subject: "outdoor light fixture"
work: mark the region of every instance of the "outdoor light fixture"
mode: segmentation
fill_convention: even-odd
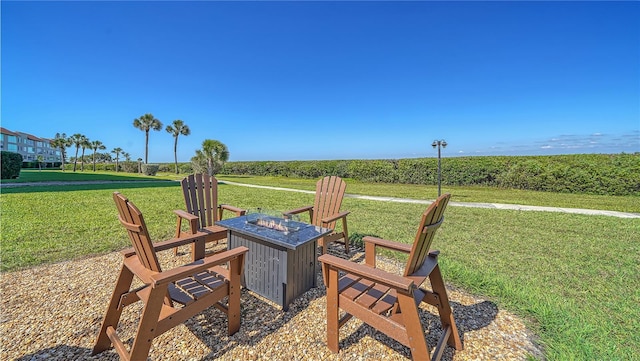
[[[447,146],[447,142],[444,140],[434,140],[432,144],[432,146],[435,150],[436,146],[438,150],[438,198],[441,194],[441,148],[445,148]]]

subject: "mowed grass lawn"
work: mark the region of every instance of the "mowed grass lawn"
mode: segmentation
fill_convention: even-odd
[[[445,280],[491,300],[526,319],[531,329],[538,335],[549,360],[632,360],[640,353],[640,220],[570,214],[450,207],[446,210],[446,219],[434,242],[434,247],[441,250],[440,260]],[[179,185],[174,182],[150,182],[74,186],[2,188],[0,234],[3,278],[23,267],[105,253],[129,246],[126,234],[118,223],[111,193],[117,190],[129,197],[143,212],[153,238],[159,240],[169,239],[175,230],[175,217],[171,210],[184,208]],[[413,239],[424,205],[379,202],[346,198],[342,209],[351,211],[349,218],[349,233],[368,234],[408,243]],[[313,203],[313,195],[309,194],[244,187],[220,184],[221,202],[245,208],[261,207],[276,210],[284,210]],[[634,201],[639,197],[620,197]],[[515,198],[512,203],[526,204]],[[455,195],[455,189],[443,189]],[[559,199],[566,195],[554,194]]]

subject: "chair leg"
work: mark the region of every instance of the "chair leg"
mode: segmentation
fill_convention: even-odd
[[[348,255],[349,253],[349,239],[347,225],[346,218],[343,218],[343,223],[342,221],[343,229],[343,233],[345,245],[345,250]]]
[[[327,345],[330,350],[335,353],[339,353],[339,316],[338,293],[338,270],[330,267],[327,273],[322,274],[328,274],[328,285],[326,298],[327,302],[326,313],[327,311]]]
[[[241,322],[241,317],[240,280],[244,261],[239,258],[235,258],[230,261],[230,268],[229,273],[230,277],[228,286],[229,288],[228,304],[227,308],[228,328],[228,334],[232,335],[239,330]]]
[[[430,274],[429,277],[432,287],[433,292],[438,295],[440,302],[438,309],[442,325],[443,331],[446,331],[447,327],[451,329],[451,333],[447,341],[448,344],[458,350],[462,350],[462,344],[452,311],[448,298],[444,282],[438,265],[437,264]]]
[[[160,314],[164,300],[164,295],[166,295],[168,291],[166,286],[156,287],[152,289],[147,300],[144,300],[145,303],[139,323],[136,335],[131,348],[130,355],[130,360],[146,360],[154,338],[155,338]]]
[[[412,358],[416,360],[421,359],[427,359],[430,352],[426,339],[425,333],[423,328],[415,301],[413,295],[402,294],[398,293],[398,302],[405,328],[409,341],[409,347],[411,352]]]
[[[198,260],[203,259],[205,256],[205,250],[206,246],[204,237],[201,237],[197,239],[191,244],[191,257],[194,262]]]
[[[119,307],[121,296],[129,291],[133,278],[133,273],[123,264],[110,301],[105,314],[99,333],[97,337],[92,352],[92,356],[108,349],[111,345],[111,341],[107,334],[107,329],[110,327],[117,328],[123,307]]]

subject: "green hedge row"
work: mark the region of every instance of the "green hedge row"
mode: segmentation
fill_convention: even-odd
[[[442,185],[468,186],[477,185],[540,191],[609,195],[640,195],[640,153],[624,154],[588,154],[545,156],[488,156],[443,158],[441,162],[442,170]],[[223,167],[221,174],[294,177],[315,179],[327,175],[335,175],[364,182],[372,182],[437,185],[437,158],[413,158],[395,160],[352,160],[228,162]]]
[[[145,168],[145,164],[140,164],[140,170],[138,162],[130,161],[122,161],[118,163],[118,171],[128,173],[153,173],[162,172],[175,173],[175,163],[167,163],[153,164],[158,169],[151,169],[154,167],[147,169]],[[96,171],[116,171],[116,163],[96,163]],[[190,174],[193,172],[191,163],[178,163],[180,174]],[[84,163],[84,172],[93,171],[93,163]],[[64,169],[67,171],[73,171],[73,163],[66,163]],[[81,167],[81,163],[77,163],[77,171],[80,171]],[[152,164],[147,165],[152,167]]]

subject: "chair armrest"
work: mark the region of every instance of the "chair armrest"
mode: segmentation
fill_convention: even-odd
[[[399,291],[410,292],[416,287],[413,281],[404,277],[397,275],[378,269],[370,267],[366,265],[359,264],[328,254],[324,254],[317,259],[327,266],[338,270],[353,274],[366,279],[395,289]]]
[[[296,214],[301,213],[307,211],[311,211],[313,208],[313,206],[307,206],[303,207],[288,211],[282,213],[285,214]]]
[[[159,242],[153,244],[155,252],[158,252],[178,247],[184,245],[190,244],[195,242],[201,238],[207,237],[207,234],[203,232],[196,232],[196,233],[187,237],[177,238]]]
[[[248,251],[248,247],[241,246],[233,249],[216,254],[183,266],[159,273],[151,276],[153,287],[172,282],[185,278],[206,270],[215,266],[223,264],[237,257],[243,257]]]
[[[384,239],[379,238],[370,236],[365,236],[362,240],[365,245],[366,250],[367,245],[378,246],[389,249],[403,252],[407,253],[411,252],[412,245]]]
[[[237,217],[238,216],[241,216],[245,214],[246,214],[246,210],[241,208],[230,205],[224,204],[220,204],[222,205],[219,205],[220,212],[220,216],[222,216],[223,209],[224,210],[228,210],[235,213]],[[222,219],[222,217],[219,218]]]
[[[179,217],[187,220],[191,220],[193,219],[197,220],[198,218],[198,216],[194,215],[183,210],[174,210],[173,212]]]
[[[154,251],[158,252],[166,250],[193,243],[197,241],[201,238],[207,236],[207,234],[203,232],[196,232],[196,233],[187,237],[169,239],[169,240],[153,243]],[[128,257],[133,255],[136,253],[133,247],[129,247],[121,251],[121,253],[124,257]]]
[[[323,224],[326,224],[331,223],[341,218],[346,219],[346,216],[351,213],[348,211],[344,211],[324,218],[321,220]]]
[[[196,234],[198,231],[198,223],[199,219],[198,216],[189,213],[183,210],[174,210],[173,212],[177,215],[178,219],[176,237],[180,236],[181,227],[181,223],[182,219],[189,221],[190,230],[192,234]]]
[[[364,244],[365,252],[365,262],[368,266],[372,267],[376,267],[376,256],[377,246],[388,249],[401,252],[410,253],[413,245],[388,240],[370,236],[365,236],[362,240]]]

